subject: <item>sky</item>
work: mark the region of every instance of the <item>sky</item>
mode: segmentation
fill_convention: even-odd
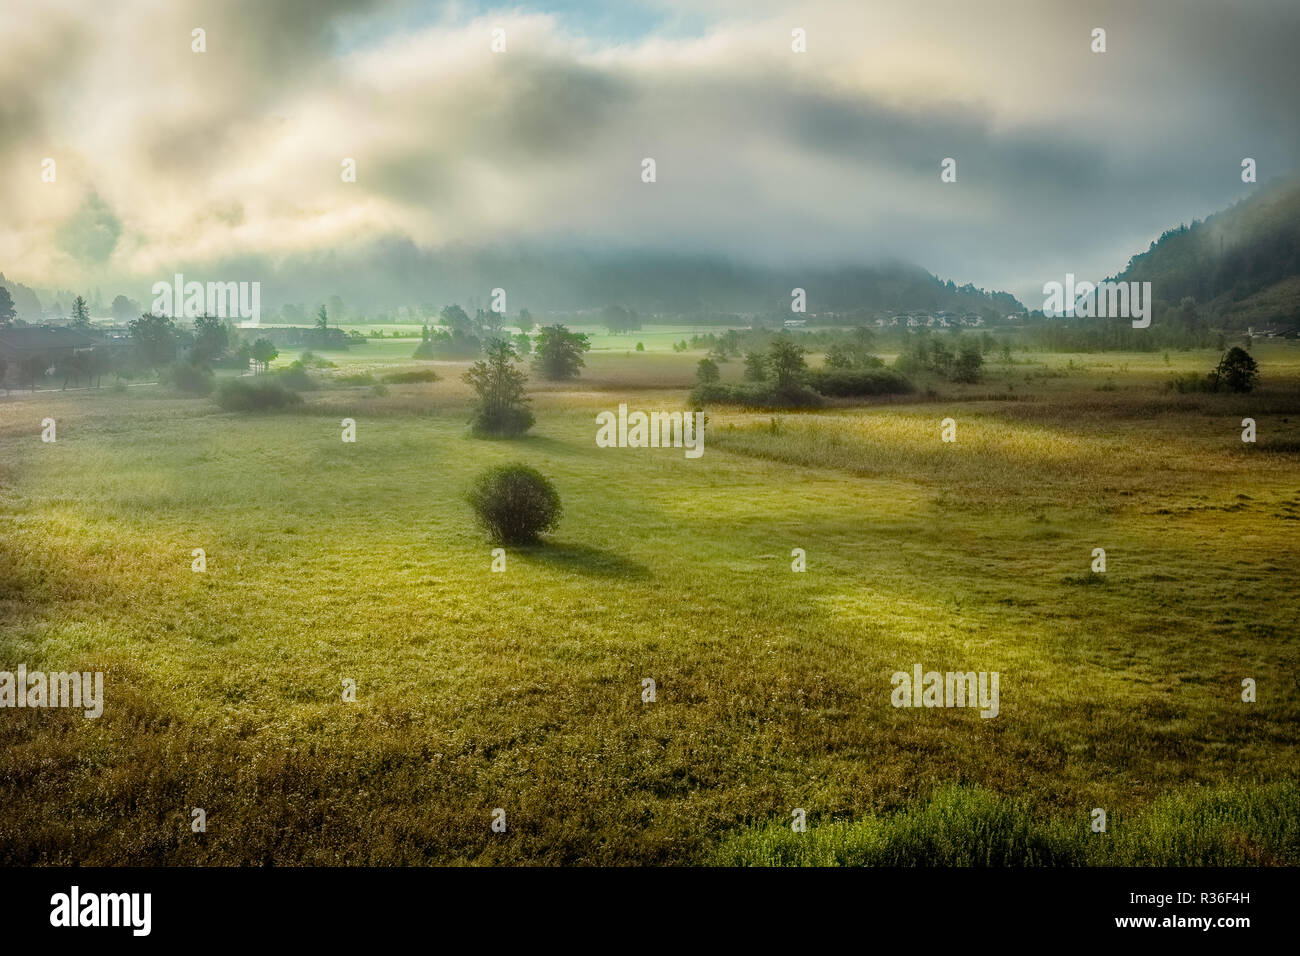
[[[0,273],[29,285],[146,294],[151,283],[183,270],[209,270],[211,279],[256,280],[262,266],[286,269],[302,257],[369,249],[368,268],[384,268],[372,251],[400,240],[425,251],[482,246],[695,253],[794,268],[903,259],[956,282],[1011,292],[1034,306],[1046,281],[1114,275],[1164,230],[1209,214],[1260,188],[1241,181],[1242,158],[1255,159],[1260,183],[1296,175],[1300,125],[1300,4],[1292,0],[887,0],[791,3],[750,0],[434,4],[392,0],[3,0],[0,14]],[[956,182],[941,182],[943,159],[956,159]],[[1096,27],[1106,29],[1106,53],[1091,51]],[[646,157],[656,160],[656,182],[641,181]],[[806,31],[806,53],[791,49],[794,29]],[[491,50],[494,29],[504,30],[505,52]],[[342,181],[346,159],[355,160],[356,182]],[[203,29],[206,52],[193,51],[193,30]]]

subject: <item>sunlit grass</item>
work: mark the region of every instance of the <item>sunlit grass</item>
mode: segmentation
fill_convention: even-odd
[[[1297,379],[1279,376],[1260,397],[1176,396],[1160,391],[1158,369],[1127,373],[1117,393],[1092,390],[1108,369],[1044,381],[1013,402],[980,398],[991,386],[943,389],[929,400],[778,417],[712,411],[704,458],[689,462],[679,451],[596,449],[594,415],[623,401],[640,408],[679,407],[697,356],[593,354],[579,383],[535,390],[535,434],[517,443],[466,438],[468,392],[453,363],[436,383],[312,391],[298,413],[242,417],[150,387],[93,397],[40,392],[0,402],[0,667],[106,669],[108,705],[98,722],[60,712],[2,711],[0,859],[50,862],[709,862],[726,840],[806,806],[817,825],[923,808],[947,784],[975,787],[1027,815],[1082,829],[1092,806],[1137,821],[1159,800],[1199,786],[1255,788],[1296,777],[1295,590],[1300,484],[1295,455],[1241,447],[1239,420],[1253,401],[1262,437],[1296,436]],[[551,545],[509,553],[507,574],[496,574],[461,495],[479,469],[514,459],[528,462],[556,482],[567,514]],[[927,668],[1001,671],[1002,714],[891,708],[889,675],[920,660]],[[1169,860],[1165,831],[1141,823],[1123,860]],[[1251,832],[1242,843],[1297,862],[1291,831]],[[209,809],[209,833],[188,833],[190,806]],[[1192,852],[1188,862],[1245,859],[1219,847]],[[509,833],[494,837],[486,824],[496,806],[509,812]],[[1093,547],[1108,551],[1104,581],[1089,571]],[[59,443],[42,445],[39,423],[57,417]],[[958,443],[939,442],[941,418],[958,420]],[[343,416],[358,421],[356,445],[339,441]],[[1258,681],[1259,702],[1240,702],[1242,677]],[[194,547],[207,550],[208,574],[189,571]],[[358,703],[341,703],[342,679],[357,680]],[[808,573],[790,572],[794,547],[807,550]],[[641,703],[642,678],[656,680],[659,701]]]

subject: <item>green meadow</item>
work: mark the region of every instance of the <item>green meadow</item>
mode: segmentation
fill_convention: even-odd
[[[596,448],[595,414],[606,409],[681,409],[701,353],[673,353],[674,330],[601,340],[578,381],[529,384],[538,424],[519,441],[470,439],[464,362],[411,362],[412,340],[372,343],[341,355],[295,411],[237,415],[159,387],[15,393],[0,399],[0,669],[104,671],[103,717],[53,709],[0,711],[0,861],[11,864],[1229,864],[1300,864],[1300,644],[1300,347],[1257,343],[1263,386],[1252,395],[1179,394],[1164,387],[1175,373],[1213,368],[1218,353],[1016,354],[1008,366],[991,359],[981,385],[932,384],[907,397],[772,415],[711,407],[703,457],[690,461],[681,450]],[[463,496],[483,467],[517,460],[537,468],[557,485],[565,517],[546,545],[509,550],[500,574]],[[892,707],[892,673],[935,670],[1000,672],[1000,710]],[[441,380],[378,389],[333,381],[344,373],[433,367]],[[340,441],[342,418],[356,419],[356,443]],[[42,419],[56,419],[57,442],[41,443]],[[191,832],[191,809],[206,810],[207,832]],[[1106,833],[1089,829],[1094,807],[1107,811]],[[1258,441],[1241,442],[1245,417],[1257,420]],[[956,442],[939,440],[943,418],[956,421]],[[807,833],[791,831],[793,809],[806,811]],[[1106,573],[1091,571],[1094,548],[1106,550]],[[506,833],[489,828],[495,808],[506,810]],[[206,573],[190,570],[195,548],[206,552]],[[792,549],[806,552],[807,571],[792,571]]]

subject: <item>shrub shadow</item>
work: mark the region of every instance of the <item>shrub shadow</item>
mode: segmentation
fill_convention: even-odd
[[[574,572],[599,577],[630,579],[645,579],[651,576],[650,569],[646,566],[614,552],[585,545],[559,542],[520,546],[513,550],[524,560],[556,570]]]

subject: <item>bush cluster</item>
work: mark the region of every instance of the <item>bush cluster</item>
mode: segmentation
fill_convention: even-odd
[[[245,378],[230,379],[222,383],[217,390],[216,402],[226,411],[258,411],[280,409],[302,403],[301,396],[279,382],[269,378],[256,377],[251,379]]]

